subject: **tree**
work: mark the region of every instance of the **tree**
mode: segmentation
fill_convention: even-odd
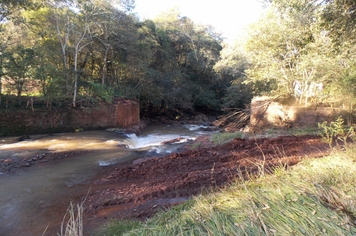
[[[199,108],[217,109],[221,106],[216,88],[217,82],[217,75],[214,70],[213,67],[218,60],[221,49],[221,41],[219,37],[213,33],[211,27],[194,24],[189,18],[180,16],[178,9],[174,8],[167,12],[160,15],[154,20],[158,29],[162,30],[169,38],[170,49],[170,55],[174,57],[172,67],[169,69],[178,71],[180,83],[185,83],[189,85],[187,87],[176,84],[176,86],[180,86],[185,89],[183,93],[190,97],[190,102],[192,107]],[[161,51],[159,54],[162,56],[164,55]],[[170,97],[164,100],[169,101]]]
[[[0,103],[1,105],[2,87],[2,80],[5,75],[4,64],[6,62],[9,48],[10,48],[17,44],[21,36],[20,32],[21,30],[19,26],[19,25],[13,23],[13,22],[12,22],[5,23],[0,23],[0,75]]]
[[[242,108],[249,104],[252,98],[254,92],[258,93],[258,91],[253,91],[251,85],[246,85],[245,82],[247,78],[245,72],[250,66],[248,62],[246,57],[240,49],[240,45],[237,44],[233,45],[229,45],[225,44],[220,56],[220,60],[214,65],[214,69],[219,76],[219,88],[220,96],[223,100],[223,108]]]
[[[159,112],[169,110],[176,112],[180,112],[185,109],[219,109],[226,88],[230,83],[220,79],[219,71],[214,69],[214,65],[218,62],[220,53],[222,49],[220,36],[214,33],[213,27],[195,24],[192,20],[186,17],[181,17],[177,10],[172,10],[153,21],[149,20],[140,22],[135,15],[130,13],[134,7],[134,0],[121,0],[119,9],[115,4],[119,1],[111,0],[100,1],[96,0],[55,0],[50,3],[42,0],[31,0],[37,2],[36,9],[22,5],[17,11],[21,21],[15,22],[15,17],[7,18],[3,25],[7,29],[11,25],[19,26],[19,35],[26,35],[26,41],[16,41],[14,35],[10,36],[11,48],[7,42],[8,32],[4,33],[2,43],[9,46],[2,51],[3,63],[8,67],[3,73],[8,72],[10,67],[17,69],[8,74],[6,78],[15,77],[17,85],[11,88],[21,94],[22,88],[26,84],[21,81],[36,81],[42,94],[49,99],[53,96],[73,95],[71,104],[75,107],[78,96],[89,96],[109,101],[111,95],[139,98],[147,109]],[[5,57],[7,52],[11,57]]]
[[[90,1],[77,1],[76,4],[80,11],[76,15],[72,23],[72,27],[71,31],[72,33],[70,39],[73,46],[73,60],[74,58],[73,64],[74,76],[73,97],[72,104],[74,108],[76,106],[76,102],[78,86],[78,80],[80,71],[78,67],[79,53],[89,45],[93,42],[93,37],[98,33],[96,27],[95,27],[100,14],[102,14],[102,9],[98,7]],[[90,54],[88,51],[87,55],[89,56]],[[85,59],[84,64],[85,64]]]
[[[263,83],[269,86],[267,92],[277,95],[292,96],[294,91],[293,85],[298,83],[301,91],[299,102],[307,105],[311,98],[316,102],[322,102],[327,97],[329,103],[349,103],[348,107],[353,107],[354,101],[353,83],[355,77],[353,71],[355,67],[355,48],[354,24],[352,23],[355,18],[353,1],[326,1],[306,0],[300,1],[275,0],[271,2],[271,10],[258,22],[251,27],[244,45],[253,67],[246,71],[248,78],[247,82],[254,84]],[[315,93],[315,83],[323,90],[318,97]],[[347,91],[348,96],[341,95],[340,91]],[[321,97],[322,93],[328,96]]]
[[[59,7],[60,6],[55,6],[55,11],[54,18],[57,35],[60,44],[62,57],[63,69],[64,78],[65,84],[65,92],[66,98],[69,94],[68,76],[67,57],[67,51],[69,40],[70,33],[72,29],[71,21],[70,19],[72,14],[68,7],[61,9],[61,14],[64,20],[60,24]],[[61,25],[63,25],[64,31],[64,33],[61,29]]]
[[[299,14],[289,15],[284,15],[277,13],[272,9],[261,19],[250,27],[247,38],[244,44],[245,51],[249,54],[253,66],[246,72],[249,78],[247,82],[255,82],[259,81],[267,83],[272,83],[276,89],[273,93],[282,94],[289,96],[293,94],[293,83],[297,80],[301,79],[298,64],[302,61],[301,58],[306,52],[306,45],[314,41],[312,29],[313,25],[312,19],[305,21],[303,12]],[[306,75],[311,75],[312,68],[305,68]]]
[[[6,65],[7,75],[10,78],[14,80],[15,85],[17,92],[17,97],[20,104],[21,101],[21,96],[26,78],[30,77],[31,69],[32,65],[35,54],[34,50],[31,48],[25,48],[25,47],[21,45],[16,47],[16,50],[13,51],[9,57],[9,60]]]

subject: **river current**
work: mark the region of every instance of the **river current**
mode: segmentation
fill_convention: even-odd
[[[175,127],[160,125],[152,125],[144,129],[141,135],[129,134],[107,131],[93,131],[73,133],[62,133],[50,135],[34,135],[28,140],[20,142],[16,141],[19,137],[0,138],[0,159],[15,158],[37,155],[41,153],[72,151],[85,151],[73,157],[27,168],[17,170],[15,174],[8,176],[0,172],[0,193],[0,236],[15,235],[41,235],[46,231],[45,235],[59,230],[63,215],[71,200],[79,200],[75,197],[90,191],[90,183],[102,175],[111,171],[114,167],[123,163],[129,163],[143,156],[152,156],[173,153],[188,140],[208,133],[199,129],[203,126],[189,125]],[[185,138],[174,144],[162,144],[162,142],[178,138]]]

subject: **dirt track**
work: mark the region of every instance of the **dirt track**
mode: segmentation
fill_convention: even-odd
[[[268,172],[272,167],[284,164],[290,166],[299,162],[302,158],[311,157],[321,157],[328,153],[328,146],[321,141],[319,137],[307,135],[298,137],[288,136],[269,139],[265,138],[250,140],[236,139],[232,142],[220,146],[203,148],[196,150],[188,150],[166,156],[151,159],[140,162],[139,160],[134,164],[122,167],[118,169],[101,179],[95,182],[91,193],[86,200],[85,207],[87,218],[87,224],[90,225],[99,220],[111,217],[122,218],[136,218],[145,219],[161,209],[178,203],[187,200],[190,196],[198,194],[206,189],[223,186],[231,181],[238,175],[238,171],[243,174],[250,173],[257,173],[262,164]]]

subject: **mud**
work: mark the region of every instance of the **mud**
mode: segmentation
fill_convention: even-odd
[[[118,218],[126,218],[146,219],[160,210],[185,201],[192,196],[221,187],[230,183],[240,176],[247,178],[248,174],[257,174],[262,170],[268,173],[273,171],[273,167],[283,165],[292,166],[305,158],[316,158],[321,157],[329,153],[328,146],[320,140],[319,136],[289,136],[274,138],[266,138],[246,140],[242,139],[235,139],[229,143],[213,147],[207,142],[203,143],[203,148],[191,150],[186,149],[181,152],[161,157],[139,160],[129,165],[123,166],[93,183],[92,190],[84,204],[86,217],[86,228],[90,230],[106,219],[113,217]],[[205,140],[200,137],[200,141]]]

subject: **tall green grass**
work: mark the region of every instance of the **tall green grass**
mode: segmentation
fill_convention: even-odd
[[[141,225],[142,224],[138,221],[134,220],[123,220],[119,221],[119,220],[112,219],[106,226],[104,226],[101,232],[101,235],[122,235],[128,231]]]
[[[345,151],[336,152],[325,158],[306,160],[289,170],[282,167],[276,169],[274,175],[262,175],[258,178],[251,177],[248,181],[237,180],[229,186],[217,192],[196,197],[191,201],[167,211],[159,213],[145,222],[140,223],[121,234],[109,234],[103,233],[102,235],[242,235],[356,235],[356,229],[356,147],[352,146]],[[115,229],[115,223],[105,228]]]

